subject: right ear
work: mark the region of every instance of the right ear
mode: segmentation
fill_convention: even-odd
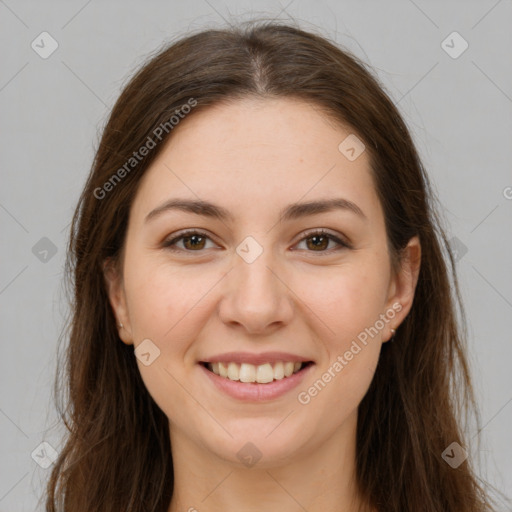
[[[129,345],[133,344],[132,331],[127,307],[127,303],[122,276],[117,264],[110,258],[107,258],[103,264],[103,273],[106,285],[107,292],[114,314],[120,339],[125,343]]]

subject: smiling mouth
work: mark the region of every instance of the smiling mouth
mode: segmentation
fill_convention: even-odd
[[[219,376],[233,381],[237,381],[245,383],[267,384],[277,380],[283,380],[301,371],[314,363],[312,361],[302,362],[283,362],[279,361],[274,363],[266,363],[259,365],[244,363],[228,362],[230,363],[217,362],[213,363],[205,362],[200,363],[211,372]]]

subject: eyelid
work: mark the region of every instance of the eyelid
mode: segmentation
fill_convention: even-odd
[[[300,238],[297,243],[299,243],[312,236],[313,235],[321,235],[328,236],[332,240],[344,247],[351,249],[352,245],[349,241],[344,235],[328,230],[324,228],[311,228],[300,235]],[[329,251],[318,251],[320,252],[329,253]],[[316,252],[314,251],[307,251],[310,252]]]
[[[338,244],[338,248],[321,251],[305,251],[311,253],[326,254],[330,254],[344,248],[347,249],[353,249],[352,244],[342,235],[330,231],[324,228],[311,228],[301,234],[299,239],[294,244],[294,246],[306,240],[314,235],[326,236],[330,240]],[[188,253],[201,253],[206,251],[204,249],[196,251],[172,247],[176,244],[175,243],[187,237],[187,235],[198,235],[208,239],[215,243],[213,238],[209,233],[202,229],[198,228],[189,228],[178,232],[169,239],[165,239],[162,244],[163,247],[175,252]]]
[[[193,251],[181,249],[174,249],[173,244],[188,236],[194,235],[195,234],[209,239],[214,242],[214,238],[206,231],[202,229],[198,228],[189,228],[178,232],[170,237],[168,237],[162,242],[162,246],[171,250],[175,250],[177,252],[186,252],[190,253],[197,252],[204,252],[204,250],[198,251]]]

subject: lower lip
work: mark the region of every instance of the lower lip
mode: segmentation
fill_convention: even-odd
[[[291,376],[265,384],[255,383],[244,383],[239,381],[235,381],[220,376],[214,373],[201,364],[199,364],[200,367],[217,388],[232,397],[239,400],[257,402],[273,400],[283,395],[293,389],[297,387],[311,370],[314,364],[310,364]]]

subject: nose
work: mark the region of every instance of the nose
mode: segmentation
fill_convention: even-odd
[[[243,329],[248,333],[255,334],[268,334],[282,327],[290,322],[293,314],[292,293],[286,285],[286,280],[283,272],[269,250],[264,250],[256,260],[249,263],[237,254],[234,257],[233,267],[224,280],[223,296],[219,308],[219,316],[225,324]]]

